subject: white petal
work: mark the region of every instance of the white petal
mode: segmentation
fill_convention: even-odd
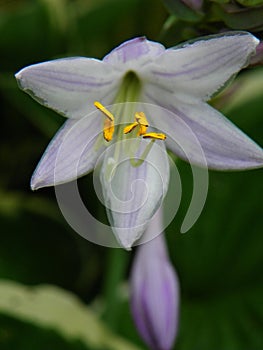
[[[152,84],[161,86],[165,89],[175,93],[177,97],[179,97],[187,102],[197,98],[198,99],[208,100],[214,93],[224,86],[227,81],[243,67],[247,64],[249,58],[254,51],[259,42],[255,37],[248,33],[244,32],[231,32],[220,35],[205,37],[198,40],[191,44],[187,43],[182,46],[167,50],[155,59],[155,63],[147,67],[148,71],[145,76]]]
[[[149,118],[152,124],[168,136],[166,141],[167,147],[180,157],[194,164],[206,166],[206,162],[209,168],[221,170],[237,170],[258,168],[263,166],[263,150],[258,145],[227,119],[219,112],[204,102],[188,105],[177,102],[175,97],[166,95],[166,99],[157,98],[155,93],[151,100],[160,105],[162,104],[167,108],[162,110],[158,107],[154,106],[147,106]]]
[[[108,63],[113,66],[119,69],[127,71],[129,70],[133,70],[138,73],[144,65],[154,60],[158,56],[165,51],[164,46],[156,42],[149,41],[144,37],[139,37],[127,41],[123,43],[112,51],[108,55],[104,57],[103,61]]]
[[[92,170],[99,155],[105,147],[101,133],[102,123],[98,112],[95,112],[92,116],[88,116],[79,120],[67,120],[52,140],[47,148],[38,165],[31,179],[31,185],[32,189],[37,189],[43,187],[57,185],[71,181],[91,171]]]
[[[85,116],[94,110],[93,102],[98,100],[103,102],[106,105],[112,103],[116,95],[119,83],[120,74],[110,66],[101,61],[88,58],[72,58],[55,60],[26,67],[16,74],[16,78],[20,87],[28,93],[40,103],[50,108],[67,117],[78,118]]]
[[[108,208],[108,217],[117,239],[124,248],[130,249],[134,242],[140,238],[144,231],[148,222],[161,204],[167,190],[169,178],[169,162],[164,144],[160,141],[155,141],[152,146],[145,160],[139,166],[135,166],[131,163],[130,158],[134,161],[138,161],[146,147],[152,142],[150,140],[136,139],[122,140],[117,160],[116,155],[119,144],[107,149],[104,157],[104,161],[101,173],[101,180],[106,207]],[[136,150],[133,153],[132,149]]]

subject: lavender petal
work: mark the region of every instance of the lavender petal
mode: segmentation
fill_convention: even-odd
[[[152,350],[171,350],[177,332],[178,326],[179,296],[179,283],[174,269],[169,260],[165,244],[164,235],[160,233],[156,238],[138,247],[133,264],[130,284],[131,292],[131,307],[134,320],[137,327],[142,337]],[[158,233],[162,232],[160,217],[160,209],[151,221],[147,229]]]
[[[163,54],[156,58],[153,64],[147,67],[148,72],[147,75],[150,84],[162,86],[165,89],[175,93],[177,97],[187,102],[198,99],[208,100],[212,95],[224,86],[226,82],[248,63],[250,56],[254,53],[259,41],[255,37],[248,33],[244,32],[232,32],[203,38],[192,43],[187,43],[182,46],[166,50]]]
[[[104,57],[103,61],[113,66],[123,70],[132,69],[136,72],[140,71],[142,66],[150,62],[165,51],[165,48],[160,44],[156,42],[149,41],[144,37],[138,37],[133,39],[126,41],[116,48],[106,56]]]
[[[162,132],[166,133],[167,137],[166,143],[168,148],[181,158],[193,164],[218,170],[241,170],[259,168],[263,166],[263,149],[226,118],[218,111],[207,104],[203,102],[192,104],[183,104],[179,101],[176,101],[176,96],[166,94],[166,99],[162,98],[157,98],[158,94],[152,92],[147,95],[149,100],[165,108],[162,110],[152,105],[147,105],[148,113],[151,117],[151,123]]]
[[[162,141],[156,141],[152,145],[147,157],[143,160],[142,154],[146,148],[152,141],[135,138],[121,142],[121,150],[118,159],[114,158],[118,146],[114,146],[106,151],[104,157],[104,161],[100,175],[104,198],[110,223],[117,239],[124,248],[129,250],[132,246],[142,235],[149,221],[161,204],[167,190],[169,178],[169,164],[165,147]],[[142,161],[140,165],[134,165],[134,162]],[[134,147],[134,152],[129,153]],[[136,149],[139,142],[139,147]]]
[[[111,104],[116,94],[116,89],[121,80],[117,70],[111,69],[113,68],[99,60],[87,58],[77,57],[72,58],[55,60],[29,66],[23,69],[16,74],[16,78],[21,89],[28,93],[35,99],[42,104],[50,108],[67,117],[76,118],[81,118],[94,110],[93,101],[102,100],[104,104]]]
[[[43,187],[52,186],[68,182],[73,180],[93,170],[95,164],[98,157],[105,147],[103,142],[101,129],[102,125],[101,119],[99,113],[95,112],[93,115],[79,120],[75,120],[71,119],[67,120],[52,140],[43,155],[31,179],[31,189],[37,189]],[[100,140],[100,145],[94,144]]]

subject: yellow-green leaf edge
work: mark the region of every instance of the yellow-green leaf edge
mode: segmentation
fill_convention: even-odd
[[[119,337],[112,333],[99,319],[96,314],[83,303],[73,294],[58,287],[50,285],[26,286],[14,281],[4,280],[0,280],[0,312],[24,321],[31,322],[38,326],[56,331],[68,340],[80,340],[89,347],[97,348],[99,349],[103,348],[115,350],[140,350],[138,347]]]

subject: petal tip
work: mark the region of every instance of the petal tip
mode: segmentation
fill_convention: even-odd
[[[256,47],[260,42],[260,40],[256,37],[253,35],[252,34],[252,39]]]
[[[34,181],[36,180],[32,178],[30,183],[30,187],[32,191],[35,191],[41,188],[41,187],[45,187],[43,186],[41,186],[40,183],[42,182]]]
[[[133,246],[138,239],[139,239],[142,234],[141,231],[138,233],[135,228],[126,228],[112,227],[114,234],[118,242],[120,247],[128,251],[131,251]]]
[[[38,189],[37,181],[35,181],[34,174],[33,175],[31,178],[30,183],[30,187],[32,191],[34,191]]]
[[[46,179],[46,180],[37,173],[33,173],[30,183],[30,187],[32,191],[35,191],[41,188],[45,187],[54,186],[54,183],[52,183]]]
[[[124,238],[119,235],[118,234],[117,239],[119,243],[121,248],[123,248],[127,251],[131,251],[132,249],[132,247],[135,241],[127,238],[127,237]]]
[[[18,85],[20,89],[23,89],[22,82],[22,73],[21,75],[22,70],[21,70],[14,75]]]
[[[25,70],[26,72],[30,66],[28,67],[26,67],[21,69],[17,72],[16,72],[14,76],[15,76],[16,80],[20,81],[21,80],[22,80]]]

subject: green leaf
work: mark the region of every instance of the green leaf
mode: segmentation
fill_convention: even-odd
[[[53,111],[39,104],[34,100],[19,89],[15,78],[13,73],[4,73],[0,75],[0,90],[2,94],[8,102],[17,112],[21,113],[24,117],[28,119],[33,126],[37,129],[41,131],[41,133],[49,138],[53,137],[56,131],[58,130],[65,118],[59,115]]]
[[[262,310],[258,310],[258,306],[262,304],[262,288],[256,289],[244,290],[240,289],[237,293],[227,295],[223,295],[221,299],[217,300],[207,298],[206,300],[182,300],[181,311],[181,326],[176,348],[180,350],[188,349],[201,350],[207,349],[222,350],[243,350],[247,349],[254,350],[258,350],[262,349],[263,342],[262,335]]]
[[[260,67],[246,72],[235,81],[234,90],[227,102],[224,106],[224,111],[231,113],[232,109],[235,113],[235,109],[238,109],[243,106],[247,104],[252,105],[254,99],[261,98],[262,96],[263,73],[263,69]],[[226,95],[229,91],[224,91]],[[255,108],[252,110],[255,111]]]
[[[263,24],[263,6],[258,7],[244,8],[237,7],[230,5],[222,5],[214,4],[214,10],[221,19],[229,28],[239,30],[243,30],[258,31],[262,30]]]
[[[185,234],[176,236],[174,231],[169,244],[173,258],[174,264],[178,271],[182,290],[182,298],[180,330],[176,349],[181,350],[193,349],[198,350],[261,350],[263,343],[262,329],[263,317],[263,309],[258,306],[262,304],[263,286],[262,270],[263,266],[262,245],[262,234],[263,230],[262,215],[262,202],[259,194],[262,193],[262,171],[258,171],[230,174],[211,173],[209,193],[205,211],[191,230]],[[170,232],[175,230],[175,225],[171,225]]]
[[[263,4],[263,1],[261,0],[237,0],[237,2],[244,6],[258,6]]]
[[[175,348],[179,350],[261,350],[263,346],[263,336],[262,332],[263,316],[262,298],[263,292],[263,263],[262,246],[263,242],[262,197],[263,189],[261,169],[250,171],[226,173],[220,172],[210,172],[209,191],[204,211],[192,229],[187,234],[177,234],[189,202],[192,186],[192,181],[190,167],[182,162],[180,168],[184,191],[182,205],[175,220],[168,229],[169,246],[172,259],[180,277],[182,301],[179,336]],[[227,114],[235,123],[252,137],[262,144],[262,107],[263,102],[262,83],[263,70],[259,69],[242,75],[236,82],[238,87],[224,104]]]
[[[72,340],[68,341],[59,334],[53,330],[49,329],[41,328],[29,322],[25,322],[12,317],[6,315],[0,314],[0,346],[1,350],[12,350],[17,349],[19,343],[19,350],[44,350],[48,349],[65,350],[88,350],[87,346],[78,340]]]
[[[120,338],[107,329],[105,325],[101,322],[91,310],[72,294],[61,289],[50,285],[42,285],[35,287],[30,287],[14,282],[2,280],[0,283],[0,312],[5,315],[11,316],[19,320],[31,323],[38,327],[57,332],[68,341],[80,341],[89,348],[97,349],[118,350],[138,350],[137,347]]]
[[[213,0],[213,2],[220,4],[226,4],[230,2],[229,0]]]
[[[249,70],[248,70],[239,76],[231,87],[221,96],[223,101],[222,108],[224,114],[230,117],[233,122],[235,123],[258,143],[261,145],[263,144],[262,125],[262,105],[263,95],[262,91],[263,77],[263,67],[259,67]]]
[[[3,278],[15,279],[25,283],[41,283],[46,282],[58,284],[68,288],[74,284],[78,276],[80,268],[80,261],[79,252],[76,240],[67,229],[59,215],[59,211],[55,204],[50,200],[44,199],[35,194],[27,195],[23,193],[15,192],[1,192],[0,212],[1,228],[0,263],[0,277]],[[66,269],[67,273],[63,273]]]
[[[171,14],[175,15],[178,18],[185,21],[192,22],[198,22],[204,17],[204,13],[200,12],[202,11],[197,11],[190,8],[186,5],[180,0],[163,0],[164,3],[167,8]]]
[[[0,31],[5,34],[0,36],[1,62],[1,72],[5,69],[16,70],[24,65],[26,65],[49,58],[57,52],[62,45],[62,41],[58,40],[59,34],[52,25],[47,8],[40,0],[36,1],[25,1],[11,9],[0,12]]]

